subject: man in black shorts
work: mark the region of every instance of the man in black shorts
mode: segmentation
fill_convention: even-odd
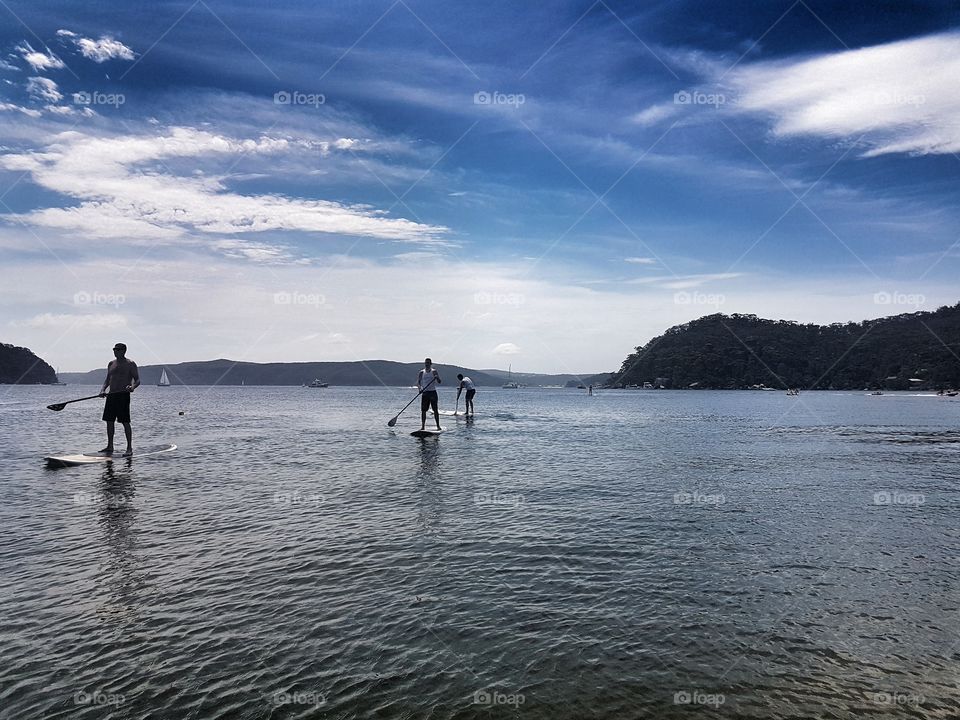
[[[126,438],[127,446],[124,456],[132,455],[132,433],[130,411],[130,395],[140,384],[138,369],[135,363],[125,357],[126,345],[118,342],[113,349],[115,359],[108,364],[106,378],[101,389],[100,396],[106,398],[102,419],[107,423],[107,446],[100,452],[111,455],[114,450],[115,421],[119,421],[123,426]]]
[[[442,382],[438,373],[432,366],[431,358],[426,358],[424,368],[419,371],[417,381],[417,387],[421,394],[421,431],[425,430],[426,415],[428,409],[432,408],[435,418],[437,430],[441,430],[438,408],[438,394],[436,388]]]

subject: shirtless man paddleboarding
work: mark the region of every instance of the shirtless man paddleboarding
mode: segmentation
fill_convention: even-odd
[[[130,395],[140,384],[139,372],[136,363],[125,357],[127,346],[118,342],[113,349],[115,359],[108,364],[106,378],[101,389],[100,396],[106,398],[102,419],[107,423],[107,446],[99,452],[111,455],[114,451],[115,420],[123,424],[127,445],[123,456],[129,456],[133,454],[130,408]]]

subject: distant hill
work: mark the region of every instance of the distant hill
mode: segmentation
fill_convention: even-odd
[[[960,387],[960,304],[937,310],[827,326],[761,319],[753,315],[711,315],[671,328],[628,356],[612,380],[614,386],[661,382],[668,388],[742,388],[761,384],[776,388],[794,387],[808,389],[890,389]]]
[[[509,378],[518,383],[532,385],[552,385],[565,386],[571,383],[575,386],[581,383],[585,385],[598,383],[609,379],[611,373],[555,374],[544,374],[512,372],[496,369],[483,369],[478,371],[497,378],[503,383]]]
[[[196,385],[301,385],[318,378],[333,385],[377,386],[413,386],[422,363],[404,363],[380,360],[345,362],[253,363],[219,359],[210,361],[190,362],[162,365],[140,365],[141,383],[156,384],[159,380],[161,372],[165,367],[171,384]],[[501,386],[504,377],[491,375],[484,371],[439,363],[437,366],[443,380],[443,387],[455,387],[457,374],[462,373],[469,376],[478,386]],[[82,373],[60,373],[61,380],[74,384],[101,384],[105,375],[105,368]],[[556,377],[526,374],[523,381],[532,384],[560,384],[533,379]]]
[[[57,375],[52,367],[26,348],[0,343],[0,383],[9,384],[22,384],[53,383],[57,382]]]

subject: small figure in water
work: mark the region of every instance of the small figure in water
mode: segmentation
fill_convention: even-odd
[[[456,377],[460,380],[457,392],[457,399],[458,401],[462,391],[466,389],[465,404],[465,415],[474,415],[474,397],[476,393],[475,385],[471,379],[459,373]]]
[[[438,393],[435,386],[443,383],[437,370],[432,367],[432,361],[429,357],[424,360],[425,367],[418,372],[417,387],[421,394],[421,432],[425,429],[427,410],[431,408],[434,414],[437,430],[441,430],[438,407]]]
[[[593,394],[593,386],[591,383],[588,387],[588,395],[592,396]]]
[[[115,420],[123,425],[127,446],[124,456],[129,456],[133,454],[130,408],[130,395],[140,383],[137,365],[125,357],[127,346],[118,342],[113,349],[115,359],[108,364],[107,375],[100,392],[100,397],[106,397],[102,419],[107,423],[107,446],[100,452],[111,455],[114,451]]]

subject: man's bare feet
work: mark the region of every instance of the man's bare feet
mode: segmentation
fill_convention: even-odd
[[[125,457],[129,457],[133,455],[133,451],[132,447],[127,447],[122,456]]]
[[[107,447],[99,451],[100,454],[113,454],[114,450],[112,446],[107,446]]]

